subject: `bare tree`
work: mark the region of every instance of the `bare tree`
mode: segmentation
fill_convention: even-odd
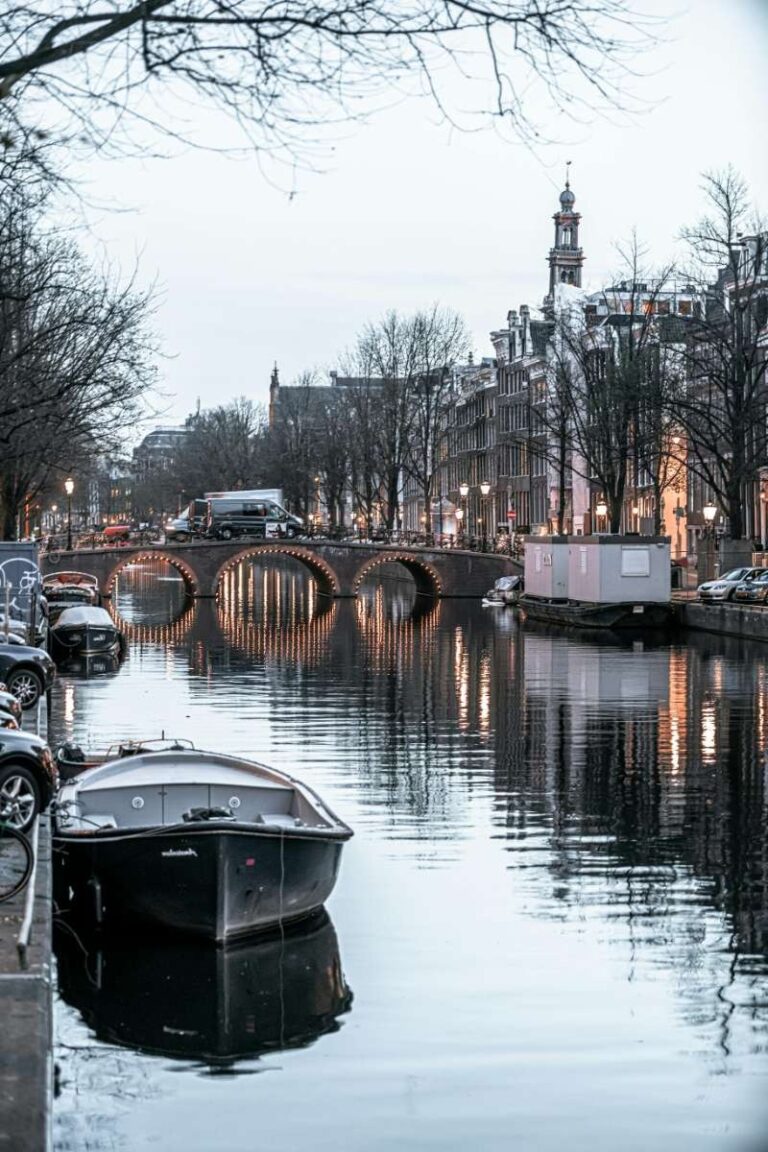
[[[384,482],[385,469],[383,448],[384,430],[382,404],[383,382],[366,374],[370,366],[364,362],[361,366],[352,360],[353,383],[347,385],[350,415],[350,485],[355,506],[365,519],[368,536],[372,531],[376,512],[384,509],[386,504]],[[363,374],[356,374],[359,366]]]
[[[14,534],[21,507],[45,488],[96,451],[106,454],[115,447],[141,412],[141,400],[154,382],[154,341],[146,326],[152,305],[150,294],[121,283],[115,274],[94,272],[69,240],[46,233],[40,221],[45,189],[25,183],[23,166],[3,169],[0,202],[0,494],[2,498],[2,529],[5,539]]]
[[[187,436],[178,450],[176,464],[176,487],[191,497],[200,496],[206,491],[244,489],[257,487],[264,482],[267,463],[265,444],[267,418],[264,407],[240,396],[231,402],[190,416],[187,421]]]
[[[107,145],[129,115],[144,125],[153,120],[168,130],[179,125],[167,108],[176,90],[213,101],[233,115],[260,147],[292,154],[305,148],[314,128],[355,118],[391,99],[393,91],[427,91],[445,112],[449,103],[443,87],[451,72],[474,83],[483,107],[510,122],[517,133],[533,138],[536,132],[524,107],[532,87],[542,85],[558,109],[579,119],[587,106],[624,106],[629,62],[651,39],[652,22],[631,11],[626,0],[353,0],[297,4],[290,0],[230,0],[145,0],[106,4],[98,0],[65,0],[54,6],[41,0],[7,6],[0,17],[0,100],[15,123],[44,115],[51,105],[69,114],[80,135]]]
[[[268,438],[268,457],[270,474],[284,490],[286,501],[299,515],[308,516],[315,487],[314,477],[317,473],[317,417],[316,394],[319,387],[316,372],[308,371],[299,375],[294,385],[280,388],[278,403]]]
[[[384,523],[390,532],[397,523],[404,468],[408,456],[410,400],[416,369],[412,339],[408,321],[392,310],[379,321],[368,325],[359,336],[355,355],[361,379],[376,382],[378,405],[376,409],[368,407],[368,416],[374,420],[369,432],[373,440],[378,437],[376,453],[379,484],[383,497]]]
[[[353,427],[346,388],[327,387],[318,389],[315,395],[315,432],[314,457],[319,478],[318,487],[323,493],[328,513],[328,519],[331,529],[344,526],[344,497],[349,484],[350,468],[350,459],[353,449]]]
[[[470,344],[468,331],[462,317],[453,311],[435,306],[429,310],[416,313],[407,323],[412,378],[408,389],[409,409],[406,469],[419,488],[426,516],[430,520],[433,499],[442,495],[434,491],[442,447],[449,433],[448,423],[442,416],[452,396],[452,368],[466,357]]]
[[[768,464],[768,392],[765,343],[768,318],[768,232],[750,201],[746,183],[732,168],[704,176],[704,188],[711,212],[683,234],[691,251],[691,281],[699,287],[704,307],[695,321],[685,352],[688,388],[677,404],[677,416],[687,432],[690,451],[689,466],[707,483],[727,516],[731,539],[740,539],[749,534],[744,515],[746,491]]]

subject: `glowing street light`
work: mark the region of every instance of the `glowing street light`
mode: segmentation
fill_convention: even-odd
[[[74,488],[74,482],[72,478],[67,478],[64,483],[65,490],[67,497],[67,551],[72,551],[72,533],[71,510],[71,501]]]
[[[487,547],[487,524],[488,518],[486,505],[488,496],[490,492],[491,486],[487,480],[480,484],[481,499],[482,527],[482,548],[484,552]]]

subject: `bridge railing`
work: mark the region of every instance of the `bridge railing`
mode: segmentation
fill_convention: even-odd
[[[295,538],[295,542],[338,543],[355,543],[435,549],[458,549],[490,554],[509,555],[519,559],[523,552],[522,538],[500,533],[497,537],[484,537],[467,533],[429,533],[400,530],[377,529],[369,533],[365,530],[339,529],[323,532],[316,530]],[[102,533],[79,533],[73,537],[73,549],[126,549],[173,544],[177,541],[167,541],[161,530],[132,531],[128,539],[109,539]],[[67,535],[61,533],[43,538],[42,553],[59,553],[67,550]],[[242,535],[227,543],[246,546],[252,543],[264,541],[264,537]],[[213,541],[204,537],[197,537],[185,544],[208,544]],[[275,543],[275,539],[267,539],[265,543]]]

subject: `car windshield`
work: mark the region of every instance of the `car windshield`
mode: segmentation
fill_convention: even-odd
[[[720,580],[725,581],[737,581],[747,578],[751,570],[747,568],[740,568],[729,571],[722,576],[721,575]]]

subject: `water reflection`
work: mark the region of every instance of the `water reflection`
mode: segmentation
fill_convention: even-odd
[[[692,1152],[741,1152],[763,1121],[768,1039],[768,778],[766,774],[768,647],[695,634],[675,639],[564,636],[461,601],[425,602],[410,584],[371,583],[354,602],[317,598],[311,579],[287,567],[260,571],[252,565],[229,574],[218,601],[196,602],[177,631],[138,633],[118,682],[66,683],[53,700],[54,735],[99,743],[166,731],[274,763],[308,780],[357,830],[332,903],[358,996],[354,1024],[320,1052],[340,1062],[332,1070],[310,1052],[272,1078],[260,1105],[271,1148],[289,1151],[313,1139],[292,1111],[293,1101],[310,1097],[330,1140],[354,1150],[370,1147],[370,1116],[376,1116],[377,1149],[412,1145],[461,1152],[474,1141],[484,1148],[602,1148],[609,1130],[627,1152],[667,1146]],[[108,1071],[91,1096],[100,1115],[110,1115]],[[249,1115],[251,1100],[233,1095],[226,1100],[233,1114]],[[157,1078],[157,1090],[175,1102],[180,1089]],[[125,1009],[127,1030],[152,1028]],[[252,1146],[250,1130],[231,1142],[239,1150]],[[126,1147],[137,1132],[125,1121]],[[174,1147],[189,1147],[188,1129]]]
[[[156,627],[169,625],[184,615],[189,606],[189,598],[185,582],[177,570],[165,560],[150,558],[144,558],[121,569],[113,584],[111,606],[114,617],[128,632],[130,626]]]
[[[59,922],[54,935],[59,992],[65,1002],[76,1009],[99,1040],[177,1059],[193,1060],[216,1071],[271,1052],[305,1047],[340,1028],[340,1017],[350,1010],[353,996],[343,976],[336,932],[325,912],[281,935],[221,948],[174,938],[82,936]]]
[[[119,670],[122,662],[123,656],[117,653],[99,653],[97,654],[83,654],[63,660],[57,661],[57,671],[60,676],[83,678],[98,676],[115,675]]]

